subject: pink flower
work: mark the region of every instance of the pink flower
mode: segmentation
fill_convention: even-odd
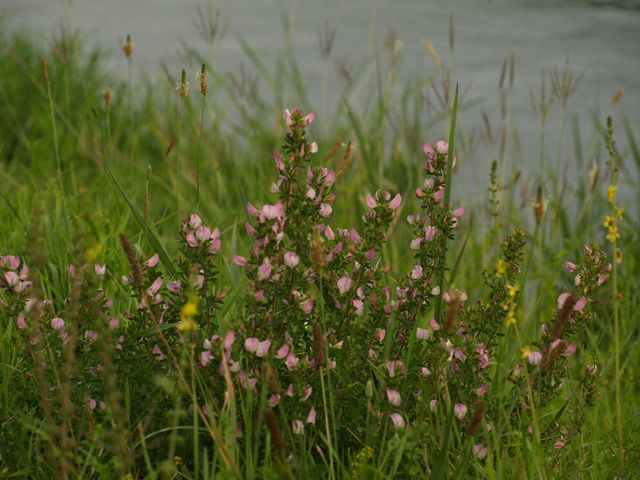
[[[300,259],[298,255],[294,252],[289,251],[284,254],[284,262],[287,267],[292,268],[296,267],[298,264]]]
[[[316,194],[315,190],[311,187],[310,186],[307,190],[306,195],[307,198],[312,200],[315,199],[316,195]]]
[[[209,248],[209,253],[213,255],[215,255],[219,250],[221,246],[220,232],[218,228],[215,228],[212,234],[211,240],[211,244]]]
[[[154,294],[158,292],[158,291],[161,287],[163,283],[163,279],[160,275],[159,277],[157,277],[149,288],[148,293],[153,295]]]
[[[488,386],[486,385],[482,385],[476,389],[476,394],[482,396],[480,395],[484,395],[488,390]]]
[[[487,457],[488,452],[488,450],[482,443],[478,443],[473,446],[473,450],[474,454],[478,459],[482,460]]]
[[[434,226],[426,226],[425,229],[425,240],[430,241],[432,241],[435,236],[437,232],[437,228]]]
[[[279,404],[280,400],[280,395],[278,394],[274,394],[272,395],[271,395],[268,401],[268,403],[269,407],[273,408],[277,406]]]
[[[440,330],[440,326],[433,316],[430,320],[430,325],[433,330],[436,331]]]
[[[432,399],[431,401],[430,399],[430,409],[434,414],[437,410],[438,402],[436,399]]]
[[[395,196],[388,205],[388,208],[392,210],[395,210],[400,206],[401,202],[401,196],[400,194],[396,194]]]
[[[319,211],[319,213],[322,217],[327,218],[331,216],[332,212],[332,208],[329,204],[325,203],[321,203]]]
[[[294,434],[299,435],[303,434],[304,432],[304,425],[302,421],[298,420],[294,420],[292,423],[292,429]]]
[[[275,355],[276,359],[283,359],[288,355],[289,351],[289,347],[287,343],[285,343],[277,351]]]
[[[307,299],[299,304],[304,313],[308,314],[312,311],[314,303],[312,299]]]
[[[395,429],[400,429],[405,428],[405,423],[404,419],[401,414],[394,412],[389,415]]]
[[[438,202],[442,202],[444,198],[445,191],[444,187],[440,187],[433,195],[433,197],[434,201]]]
[[[422,238],[416,238],[410,241],[410,249],[414,250],[418,250],[423,240]]]
[[[607,280],[608,276],[609,275],[603,274],[599,275],[597,282],[599,286],[600,285],[601,285]]]
[[[180,280],[177,280],[173,281],[169,281],[167,284],[167,288],[170,292],[175,293],[179,293],[181,289],[181,284]]]
[[[258,266],[258,271],[257,280],[260,281],[268,279],[270,277],[272,270],[271,264],[268,258],[265,258],[260,266],[259,268]]]
[[[152,353],[155,357],[157,361],[160,361],[164,359],[165,358],[163,353],[159,346],[156,343],[152,349]]]
[[[337,286],[340,293],[341,294],[345,294],[351,287],[352,282],[350,278],[346,276],[344,276],[337,281]]]
[[[429,338],[430,333],[428,329],[424,329],[419,327],[417,327],[416,332],[416,338],[420,340],[424,340]]]
[[[422,277],[423,273],[423,269],[421,265],[415,265],[411,272],[411,278],[415,280],[419,279]]]
[[[258,211],[256,207],[251,203],[247,203],[246,210],[248,214],[252,216],[256,216],[258,215]]]
[[[436,142],[435,147],[436,151],[441,154],[447,154],[449,146],[447,141],[442,140],[440,140]]]
[[[573,272],[576,268],[576,264],[566,260],[564,264],[565,266],[569,272]]]
[[[311,385],[307,384],[304,388],[304,394],[302,400],[305,401],[310,397],[313,391],[313,387]]]
[[[18,329],[22,330],[26,328],[27,324],[26,325],[25,317],[23,313],[19,313],[16,321]]]
[[[158,264],[159,260],[159,254],[156,253],[145,262],[145,267],[152,268],[156,266]]]
[[[291,351],[290,351],[287,356],[285,360],[285,366],[286,364],[288,371],[292,371],[296,369],[299,362],[299,358]]]
[[[349,232],[349,236],[351,239],[355,244],[359,244],[362,242],[362,238],[354,228],[350,228],[352,229]]]
[[[421,367],[421,375],[423,378],[427,378],[431,373],[431,371],[426,367]]]
[[[313,424],[315,424],[316,420],[316,411],[314,407],[312,406],[309,411],[308,414],[306,421],[306,423]]]
[[[557,308],[558,310],[562,309],[563,306],[570,294],[566,292],[559,294],[557,301]]]
[[[89,398],[86,404],[88,409],[93,410],[96,408],[97,404],[96,400],[92,398]]]
[[[52,319],[50,323],[52,328],[57,331],[61,331],[63,329],[65,324],[63,319],[58,317],[56,317]]]
[[[211,239],[211,231],[209,227],[201,225],[202,226],[198,227],[195,233],[195,236],[198,241],[198,243],[203,243]]]
[[[291,113],[289,109],[285,109],[284,116],[284,120],[287,127],[291,127],[293,123]]]
[[[572,310],[579,311],[583,310],[586,305],[587,302],[585,297],[583,296],[581,296],[576,302]]]
[[[258,343],[255,353],[257,357],[263,357],[267,355],[271,344],[271,341],[268,339]]]
[[[371,194],[367,193],[365,198],[367,206],[373,209],[377,207],[377,204],[375,200]]]
[[[318,149],[318,146],[316,142],[312,142],[310,145],[310,153],[317,153]]]
[[[84,335],[85,339],[90,340],[88,341],[93,341],[97,340],[98,336],[98,335],[95,331],[89,330],[87,331],[86,331]]]
[[[395,390],[390,389],[386,391],[388,401],[392,406],[399,407],[402,403],[401,396],[399,392]]]
[[[576,352],[577,347],[576,343],[573,342],[567,346],[563,353],[565,354],[563,355],[569,356]]]
[[[456,403],[454,406],[454,415],[460,420],[464,418],[468,410],[467,406],[464,404],[460,403]]]
[[[100,264],[96,263],[94,266],[94,269],[96,274],[101,276],[105,275],[106,271],[106,265],[104,264]]]
[[[363,316],[364,312],[364,303],[363,301],[358,299],[354,299],[352,302],[353,307],[354,305],[355,311],[355,315],[359,317]]]
[[[528,360],[530,364],[535,366],[540,364],[540,363],[542,359],[542,355],[540,352],[536,351],[531,351],[528,356]]]
[[[202,224],[202,220],[200,216],[196,214],[191,214],[190,216],[189,225],[192,229],[196,229]]]
[[[239,266],[243,266],[247,263],[247,259],[245,257],[237,255],[233,255],[232,259],[234,264],[238,265]]]
[[[316,116],[316,113],[314,112],[309,112],[303,119],[303,123],[304,127],[306,127],[310,125],[314,120]]]
[[[374,332],[373,337],[380,342],[384,341],[384,340],[386,336],[386,330],[384,329],[377,328]]]

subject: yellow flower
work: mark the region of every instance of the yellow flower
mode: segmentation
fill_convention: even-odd
[[[98,257],[102,251],[102,248],[100,244],[97,243],[87,249],[85,253],[85,257],[87,262],[91,262],[92,261]]]
[[[615,200],[616,191],[617,189],[617,185],[609,185],[607,189],[607,196],[609,201],[612,202]]]
[[[608,229],[608,233],[606,237],[609,241],[613,242],[618,238],[620,238],[619,232],[617,226],[613,225],[611,225]]]
[[[531,351],[529,346],[525,346],[520,349],[522,354],[521,356],[523,360],[528,360],[531,354]]]
[[[504,261],[500,258],[497,263],[496,266],[496,273],[499,275],[504,275],[506,272],[506,265]]]
[[[518,291],[518,285],[507,285],[507,293],[510,298],[514,298],[516,295]]]
[[[175,465],[180,465],[184,462],[183,461],[182,457],[176,455],[173,460]]]
[[[623,209],[619,207],[616,205],[614,205],[614,213],[615,217],[620,218],[622,218],[623,214]]]
[[[197,315],[198,311],[198,307],[196,303],[189,301],[188,303],[184,304],[181,310],[181,318],[192,318]]]
[[[196,322],[191,318],[182,318],[179,323],[178,321],[177,327],[180,332],[189,332],[189,331],[193,332],[197,330],[198,326]]]
[[[604,227],[607,228],[611,228],[611,226],[615,225],[615,221],[614,217],[610,215],[606,215],[605,218],[604,223]]]
[[[194,317],[198,314],[198,303],[199,299],[197,294],[191,293],[188,300],[181,309],[181,319],[190,319]]]

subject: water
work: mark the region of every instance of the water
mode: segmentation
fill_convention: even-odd
[[[294,44],[298,60],[315,108],[322,118],[321,85],[322,58],[318,46],[318,34],[326,21],[337,30],[332,58],[354,65],[371,53],[370,28],[373,11],[378,45],[381,49],[387,32],[392,29],[403,43],[402,76],[413,79],[433,73],[434,65],[421,44],[421,39],[430,39],[441,56],[448,59],[449,17],[453,15],[455,27],[454,73],[462,88],[470,87],[471,96],[481,100],[481,104],[464,114],[466,125],[481,124],[481,111],[487,111],[497,125],[499,110],[498,86],[501,64],[512,51],[516,59],[512,115],[520,130],[524,165],[538,165],[540,122],[531,106],[529,90],[539,91],[541,69],[563,68],[567,58],[574,73],[584,73],[577,93],[569,102],[569,115],[578,114],[582,123],[583,136],[588,137],[592,131],[590,116],[594,112],[602,118],[609,112],[619,124],[621,110],[628,117],[635,133],[640,137],[640,1],[528,0],[483,0],[428,1],[416,0],[298,0],[295,4]],[[10,16],[10,29],[25,29],[44,42],[57,32],[64,18],[81,29],[87,42],[101,46],[107,55],[109,68],[122,79],[126,76],[126,65],[120,47],[128,31],[134,36],[137,75],[144,71],[152,77],[159,77],[161,60],[177,73],[184,66],[194,71],[195,65],[186,65],[179,54],[182,44],[194,48],[209,58],[208,46],[194,27],[197,6],[205,7],[203,2],[194,0],[75,0],[1,0],[0,11]],[[216,47],[216,72],[236,71],[241,63],[249,64],[239,45],[238,36],[242,35],[270,66],[276,49],[282,46],[281,16],[293,3],[273,0],[227,0],[215,2],[227,31]],[[486,151],[482,163],[473,167],[473,180],[486,185],[486,166],[494,152]],[[547,134],[554,158],[557,141],[557,110],[552,112]],[[611,109],[611,99],[618,88],[624,88],[624,95],[616,108]],[[337,68],[334,60],[330,81],[337,82]],[[562,159],[571,153],[568,147],[562,154]],[[570,125],[565,133],[569,144]]]

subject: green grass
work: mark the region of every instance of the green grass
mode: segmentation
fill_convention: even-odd
[[[472,301],[490,298],[503,290],[485,284],[481,270],[493,271],[501,254],[500,243],[514,228],[524,229],[526,242],[519,281],[516,330],[501,325],[494,338],[500,349],[491,362],[492,391],[480,432],[470,436],[454,415],[453,400],[466,386],[443,382],[452,392],[426,391],[411,405],[408,386],[421,384],[411,372],[403,386],[388,378],[384,363],[369,362],[367,372],[319,368],[311,377],[296,377],[296,387],[312,383],[319,413],[316,428],[305,426],[305,436],[293,433],[292,421],[306,418],[309,402],[273,409],[284,447],[282,452],[267,413],[271,388],[263,365],[257,390],[240,388],[234,372],[199,368],[196,359],[203,339],[248,322],[254,305],[249,298],[251,277],[231,261],[233,253],[248,256],[252,243],[244,231],[245,205],[276,202],[268,186],[278,179],[271,151],[281,148],[286,129],[280,113],[293,105],[311,110],[307,88],[295,60],[295,47],[285,20],[284,47],[270,66],[244,42],[246,59],[263,88],[255,89],[251,76],[213,72],[205,104],[194,81],[189,95],[180,100],[174,89],[180,69],[176,68],[171,82],[119,83],[103,70],[100,54],[80,51],[78,38],[66,34],[47,52],[22,37],[0,39],[0,255],[21,255],[31,268],[33,296],[53,302],[43,313],[26,315],[49,330],[49,308],[59,312],[77,333],[90,327],[103,339],[109,335],[99,300],[111,298],[134,361],[118,362],[118,352],[105,340],[88,349],[81,338],[66,348],[50,338],[34,347],[16,324],[17,311],[6,285],[0,284],[0,334],[0,477],[15,478],[233,478],[581,478],[637,478],[640,473],[640,373],[638,231],[638,129],[617,112],[613,122],[619,146],[617,177],[607,165],[606,113],[595,112],[592,118],[570,117],[565,98],[557,114],[566,145],[548,144],[542,135],[539,180],[548,209],[539,225],[534,217],[535,188],[519,175],[513,140],[519,132],[507,113],[494,126],[507,146],[485,133],[473,141],[471,120],[465,118],[473,102],[457,95],[446,66],[429,77],[400,84],[395,71],[398,52],[376,52],[369,69],[359,72],[330,98],[330,118],[316,120],[306,135],[320,147],[312,162],[344,173],[336,180],[331,228],[354,225],[362,232],[365,194],[381,188],[402,194],[403,203],[385,229],[391,240],[381,248],[381,279],[391,285],[416,263],[408,247],[414,233],[404,218],[420,208],[413,191],[422,184],[423,141],[449,137],[449,158],[455,149],[459,158],[456,170],[447,165],[445,201],[466,207],[455,238],[443,240],[441,289],[462,288]],[[563,267],[565,259],[578,263],[585,245],[597,240],[613,259],[603,222],[612,209],[605,192],[613,177],[625,215],[618,222],[622,262],[614,270],[617,299],[609,281],[595,294],[587,323],[571,326],[578,351],[557,372],[565,384],[548,403],[540,390],[532,417],[522,405],[532,400],[507,378],[525,346],[540,347],[541,324],[553,322],[558,292],[573,287],[573,277]],[[156,251],[161,259],[157,270],[169,279],[189,279],[177,214],[197,211],[208,225],[219,226],[223,245],[215,260],[217,306],[198,331],[198,343],[178,342],[174,322],[136,324],[139,299],[119,279],[132,269],[118,237],[124,232],[145,261]],[[401,389],[408,428],[395,430],[389,421],[376,421],[375,409],[387,408],[385,388]],[[474,164],[487,165],[480,196],[468,197],[455,175]],[[500,200],[495,218],[489,214],[489,158],[480,157],[480,144],[497,149],[497,194]],[[544,166],[546,152],[559,152],[572,149],[578,167],[566,174]],[[325,329],[336,315],[323,277],[313,291]],[[422,358],[413,334],[401,352],[410,372]],[[344,348],[354,350],[372,333],[355,321]],[[435,310],[416,312],[416,324],[426,326],[430,314],[444,322],[446,306],[438,295]],[[85,408],[84,389],[104,392],[105,412]],[[436,91],[449,100],[438,110],[426,109],[424,95]],[[585,401],[585,367],[598,364],[592,395]],[[326,356],[337,354],[342,365],[359,365],[360,359],[337,353],[325,341]],[[81,286],[68,268],[87,264],[89,269]],[[395,346],[390,325],[382,356],[391,360]],[[160,366],[149,352],[153,344],[161,348],[167,360]],[[81,370],[101,363],[109,374],[103,378]],[[92,275],[94,262],[108,265],[104,281]],[[443,395],[435,415],[424,409],[432,396]],[[113,90],[110,113],[103,110],[103,87]],[[312,325],[299,330],[310,349],[314,342]],[[555,449],[559,426],[567,430],[567,445]],[[482,461],[472,451],[481,442],[491,453]],[[206,60],[193,53],[191,79]],[[122,59],[122,72],[135,66],[136,53]],[[362,90],[371,102],[354,101],[355,84]],[[580,125],[591,122],[592,136],[580,138]],[[507,101],[512,91],[505,79],[499,90]],[[44,81],[40,59],[46,58],[50,85]],[[590,185],[589,168],[598,165],[599,176]],[[537,381],[532,368],[522,389]],[[344,161],[348,141],[354,146],[350,161]],[[281,381],[288,371],[274,367]],[[237,422],[242,424],[243,437],[236,437]],[[626,451],[621,465],[620,442]]]

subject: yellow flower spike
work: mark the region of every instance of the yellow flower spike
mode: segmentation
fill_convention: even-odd
[[[617,188],[617,185],[609,185],[607,189],[607,197],[609,201],[609,202],[613,202],[615,199],[616,192]]]
[[[496,267],[496,273],[499,275],[504,275],[506,272],[506,265],[504,261],[500,258],[497,263],[495,269]]]
[[[510,298],[514,298],[516,295],[518,291],[518,285],[507,285],[507,293]]]

